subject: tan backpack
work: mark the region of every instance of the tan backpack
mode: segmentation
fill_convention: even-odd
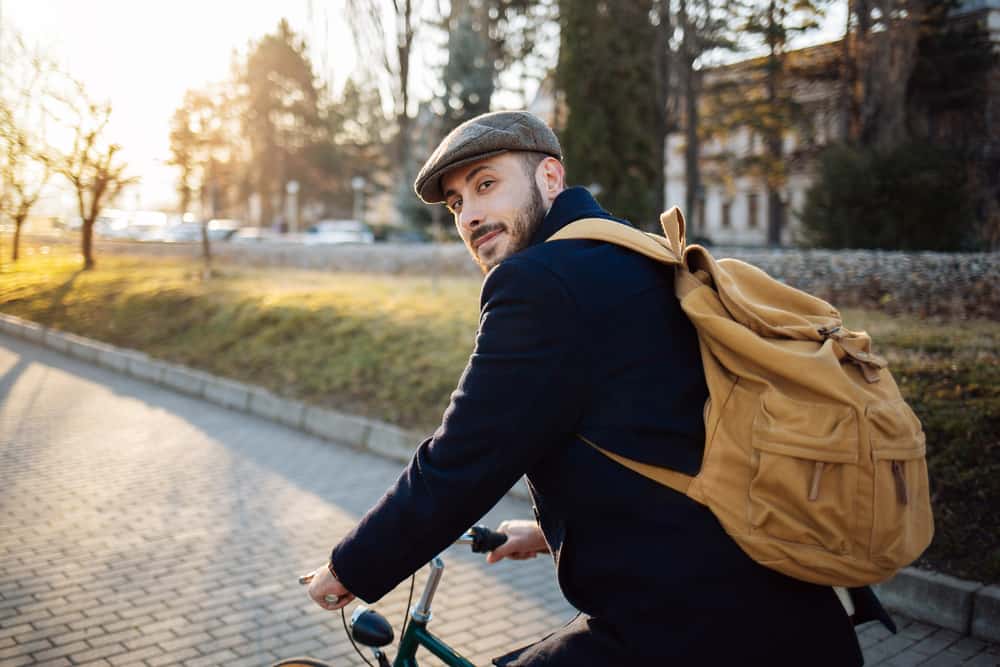
[[[933,536],[924,436],[919,420],[903,400],[883,358],[871,353],[869,335],[844,329],[839,312],[824,301],[779,282],[753,266],[734,259],[715,260],[703,246],[686,246],[683,217],[676,207],[660,216],[665,238],[601,219],[585,219],[569,224],[548,240],[579,238],[607,241],[628,248],[675,267],[675,293],[697,331],[710,397],[705,407],[706,442],[701,470],[695,477],[625,458],[588,441],[610,458],[709,507],[730,536],[758,563],[798,579],[830,586],[863,586],[884,580],[920,556]]]

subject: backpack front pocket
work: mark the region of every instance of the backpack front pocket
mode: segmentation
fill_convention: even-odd
[[[866,412],[869,421],[871,452],[874,468],[874,500],[870,558],[876,565],[891,568],[910,562],[920,555],[933,536],[933,521],[931,515],[922,511],[929,505],[927,476],[925,436],[916,417],[904,401],[899,400],[869,406]]]
[[[753,425],[751,463],[754,470],[749,489],[749,520],[751,532],[791,543],[814,546],[838,554],[850,553],[854,523],[854,503],[858,490],[858,427],[856,413],[851,406],[800,402],[774,393],[764,393]]]

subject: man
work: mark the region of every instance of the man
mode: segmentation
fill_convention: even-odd
[[[580,616],[544,640],[494,661],[501,665],[563,665],[686,664],[857,665],[863,661],[850,620],[832,589],[790,579],[753,562],[737,547],[706,508],[611,461],[583,439],[631,458],[695,475],[703,454],[702,408],[708,395],[695,333],[672,293],[672,272],[642,256],[611,244],[584,240],[544,241],[559,229],[582,217],[605,218],[609,224],[630,224],[607,213],[582,187],[567,188],[558,140],[545,123],[525,112],[500,112],[474,118],[449,133],[421,170],[414,187],[425,203],[445,202],[471,255],[487,274],[482,290],[480,324],[475,349],[437,432],[423,443],[396,483],[332,551],[330,563],[317,570],[309,595],[326,609],[337,609],[355,596],[376,601],[454,541],[466,528],[485,514],[522,475],[527,475],[537,521],[504,522],[509,542],[489,555],[489,562],[552,552],[560,586]],[[340,597],[335,605],[322,601],[330,594]]]

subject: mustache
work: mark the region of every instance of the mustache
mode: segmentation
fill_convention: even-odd
[[[494,223],[481,226],[474,231],[470,238],[470,242],[473,244],[482,237],[495,231],[501,230],[505,227],[500,223]]]

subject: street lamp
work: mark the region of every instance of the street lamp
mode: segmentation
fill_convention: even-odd
[[[299,182],[295,180],[289,180],[286,185],[286,214],[285,216],[288,221],[290,233],[298,233],[298,214],[297,197],[299,190]]]
[[[362,176],[357,176],[351,179],[351,186],[354,192],[354,211],[353,216],[355,220],[363,222],[364,214],[364,203],[363,199],[364,195],[363,191],[367,181]]]

